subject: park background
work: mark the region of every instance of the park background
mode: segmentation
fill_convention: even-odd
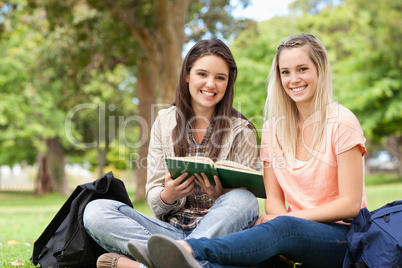
[[[0,251],[0,267],[33,267],[29,260],[34,242],[75,187],[79,184],[94,180],[109,170],[124,181],[137,209],[151,214],[145,201],[146,161],[149,132],[158,109],[169,106],[173,99],[183,56],[195,41],[215,36],[224,40],[232,50],[239,69],[235,92],[234,106],[250,119],[260,131],[263,121],[262,113],[266,96],[266,80],[276,48],[285,37],[298,33],[312,33],[322,41],[328,50],[333,75],[335,99],[355,113],[361,124],[367,140],[366,169],[366,180],[369,208],[374,209],[388,202],[402,198],[402,108],[402,1],[374,0],[369,2],[362,0],[294,0],[282,1],[287,7],[277,7],[277,1],[218,0],[214,1],[202,0],[130,0],[64,0],[20,0],[16,1],[0,1]]]

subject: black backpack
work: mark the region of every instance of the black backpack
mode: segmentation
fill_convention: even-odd
[[[34,265],[40,264],[40,267],[48,268],[81,267],[96,267],[97,258],[106,251],[95,242],[87,233],[83,225],[83,215],[86,205],[91,201],[97,199],[111,199],[119,201],[133,207],[132,203],[129,197],[124,184],[121,180],[114,178],[113,173],[109,172],[94,182],[83,184],[78,186],[64,204],[37,240],[35,241],[31,260]]]

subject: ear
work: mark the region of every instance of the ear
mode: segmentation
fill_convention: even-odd
[[[189,81],[189,75],[187,75],[185,81],[186,79],[186,83],[190,82]]]

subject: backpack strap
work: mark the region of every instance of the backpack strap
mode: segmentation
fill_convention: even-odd
[[[75,198],[79,195],[80,192],[84,189],[82,185],[78,185],[74,191],[63,205],[49,224],[39,237],[34,244],[32,259],[33,263],[38,263],[40,256],[43,252],[43,248],[46,248],[46,245],[68,215],[70,211],[71,204]]]
[[[114,176],[112,172],[113,171],[110,171],[102,177],[96,181],[94,182],[89,182],[83,185],[83,186],[91,191],[96,193],[99,194],[103,194],[107,192]],[[106,179],[106,184],[105,186],[101,188],[100,186],[95,186],[95,183],[103,183],[104,179]],[[101,189],[98,189],[99,188]]]
[[[386,215],[390,214],[394,212],[402,211],[402,204],[398,205],[397,205],[389,207],[376,211],[374,211],[372,216],[371,219],[372,220],[376,218],[385,216]]]
[[[348,268],[369,268],[364,261],[359,261],[361,262],[351,264]]]

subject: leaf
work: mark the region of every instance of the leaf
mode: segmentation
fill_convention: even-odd
[[[8,245],[12,245],[23,244],[21,242],[13,240],[9,240],[7,243]]]
[[[24,265],[24,262],[19,260],[17,260],[9,263],[13,266],[19,266]]]

